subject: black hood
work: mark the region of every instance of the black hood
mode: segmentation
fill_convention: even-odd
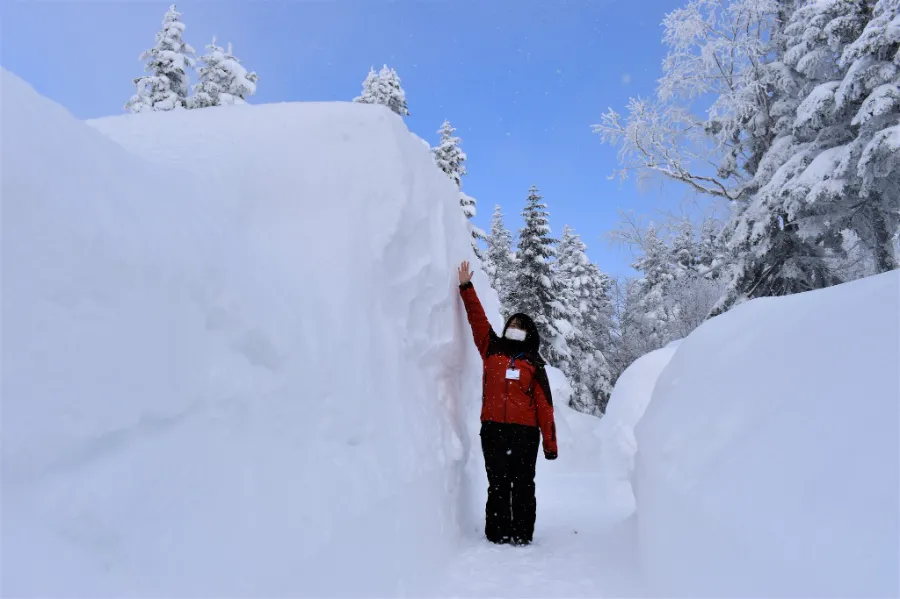
[[[536,363],[544,363],[539,354],[540,344],[540,337],[538,329],[532,318],[526,314],[522,313],[517,313],[510,316],[506,321],[500,340],[504,353],[512,354],[520,352],[526,354],[530,359]],[[508,339],[504,336],[512,319],[519,319],[522,323],[527,336],[525,340],[520,342]]]

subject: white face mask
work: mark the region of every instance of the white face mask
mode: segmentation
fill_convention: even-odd
[[[527,338],[527,333],[520,329],[512,328],[508,328],[506,331],[504,336],[508,339],[516,341],[523,341]]]

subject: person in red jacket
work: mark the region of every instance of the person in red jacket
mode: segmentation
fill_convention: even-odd
[[[485,535],[492,543],[531,544],[536,514],[535,485],[534,481],[539,442],[542,435],[545,459],[557,459],[557,441],[551,393],[543,359],[539,355],[540,339],[537,327],[528,315],[520,313],[509,318],[500,337],[494,332],[485,314],[474,288],[468,262],[463,262],[459,269],[460,291],[477,348],[483,360],[483,390],[480,435],[489,485],[486,509]]]

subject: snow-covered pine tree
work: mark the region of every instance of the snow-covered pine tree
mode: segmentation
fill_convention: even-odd
[[[779,128],[754,177],[755,194],[732,222],[732,240],[748,250],[739,255],[735,277],[716,313],[743,297],[786,294],[828,286],[860,273],[858,268],[840,273],[832,266],[846,254],[846,235],[849,230],[872,254],[876,272],[897,267],[892,238],[899,226],[897,184],[884,174],[886,195],[868,192],[862,181],[868,160],[862,157],[880,131],[889,131],[883,139],[891,139],[890,129],[897,123],[898,112],[890,91],[898,89],[897,65],[890,61],[897,51],[899,33],[892,43],[887,23],[897,18],[897,1],[883,5],[875,17],[876,0],[859,1],[825,0],[798,5],[783,30],[781,62],[791,74],[797,104],[789,127]],[[879,167],[898,164],[888,142],[885,163],[879,160]]]
[[[694,235],[693,226],[689,218],[683,218],[677,227],[678,233],[673,240],[671,251],[671,258],[679,276],[683,275],[694,274],[697,270],[697,263],[699,251]]]
[[[464,151],[459,147],[460,139],[454,135],[456,130],[450,124],[446,119],[438,131],[440,135],[440,143],[432,149],[435,162],[442,171],[461,189],[462,177],[466,175],[465,161],[467,157]],[[460,190],[459,195],[461,208],[469,223],[473,251],[480,260],[484,261],[484,257],[479,246],[479,240],[487,240],[487,235],[470,220],[476,215],[476,200]]]
[[[379,100],[379,79],[378,74],[372,66],[367,75],[362,84],[362,90],[361,95],[353,99],[353,102],[369,104],[383,104]]]
[[[643,289],[638,278],[629,277],[619,278],[613,282],[613,302],[615,327],[612,341],[606,353],[611,369],[611,380],[615,382],[622,373],[638,358],[660,347],[659,342],[655,341],[644,315],[644,308],[641,304]]]
[[[551,269],[551,261],[555,256],[555,240],[551,238],[547,209],[536,187],[531,186],[523,214],[525,223],[519,234],[517,257],[516,287],[511,297],[513,312],[524,312],[534,320],[541,334],[543,355],[553,366],[568,358],[569,354],[566,338],[571,328],[558,297],[559,291]]]
[[[392,111],[401,116],[409,116],[405,90],[402,88],[399,76],[395,70],[384,65],[379,74],[379,78],[386,90],[387,104]]]
[[[184,107],[188,93],[188,68],[193,66],[194,49],[182,40],[185,26],[180,20],[181,15],[173,4],[165,14],[161,29],[156,36],[156,44],[141,54],[139,61],[148,60],[144,70],[152,73],[132,80],[136,87],[136,94],[125,104],[125,110],[135,113],[150,111],[166,111]]]
[[[405,92],[402,87],[399,76],[395,70],[384,65],[378,73],[372,68],[363,83],[361,96],[354,98],[354,102],[372,104],[379,104],[387,106],[394,112],[402,117],[410,114],[408,110]]]
[[[848,114],[852,113],[851,130],[856,135],[846,151],[840,167],[852,178],[858,202],[843,200],[844,221],[870,249],[878,272],[900,268],[900,259],[897,254],[900,231],[900,152],[900,0],[879,0],[874,6],[871,17],[860,36],[845,48],[838,64],[847,72],[837,92],[837,110]],[[854,219],[854,203],[862,204],[860,219]]]
[[[611,281],[595,264],[588,264],[588,275],[585,293],[588,297],[586,314],[583,315],[582,332],[589,341],[593,351],[587,360],[582,362],[582,376],[590,381],[588,385],[597,401],[600,413],[604,414],[615,382],[610,361],[607,355],[611,348],[614,324],[612,319],[613,313],[610,295]]]
[[[876,272],[885,272],[899,267],[892,237],[900,225],[900,183],[896,174],[900,165],[900,52],[900,0],[869,0],[858,2],[832,1],[801,7],[788,27],[794,44],[789,58],[809,80],[792,130],[804,162],[808,164],[800,177],[780,184],[778,192],[789,197],[788,207],[811,215],[801,225],[806,235],[817,235],[825,239],[829,249],[840,251],[843,231],[850,230],[869,251]]]
[[[233,55],[230,43],[227,50],[217,46],[215,36],[211,44],[206,46],[207,53],[198,58],[205,65],[198,68],[199,83],[193,86],[194,95],[188,99],[187,106],[191,108],[201,108],[213,106],[236,104],[246,104],[246,98],[255,93],[258,76],[255,72],[248,72],[238,59]]]
[[[490,235],[487,240],[487,252],[485,258],[487,273],[492,286],[498,295],[502,315],[506,318],[512,314],[511,303],[511,296],[515,291],[517,266],[512,253],[512,236],[510,231],[505,227],[501,207],[496,204],[492,218]]]
[[[610,356],[613,346],[615,324],[614,319],[614,308],[612,295],[613,285],[612,279],[595,264],[589,263],[588,268],[587,290],[584,294],[588,297],[587,308],[584,315],[583,331],[588,335],[594,345],[603,355],[607,364],[608,372],[608,379],[611,386],[616,382],[612,372],[612,366]],[[605,413],[607,397],[600,406]]]
[[[460,147],[460,138],[454,135],[456,129],[452,127],[449,121],[445,120],[437,132],[440,136],[439,144],[432,149],[435,162],[442,171],[455,183],[457,187],[461,187],[462,179],[466,172],[465,162],[467,158],[466,154]]]
[[[728,264],[726,247],[722,234],[722,225],[711,217],[705,217],[701,224],[697,247],[696,266],[698,273],[705,278],[714,279],[721,277]]]
[[[484,254],[480,246],[481,241],[487,242],[487,235],[482,229],[475,225],[472,219],[476,214],[476,200],[464,192],[460,191],[460,204],[463,212],[469,220],[467,224],[472,238],[471,245],[474,253],[479,260],[484,261],[485,259]]]
[[[611,391],[610,370],[600,347],[601,338],[597,334],[596,323],[589,320],[594,301],[605,292],[597,286],[601,283],[596,277],[597,272],[586,255],[586,246],[580,238],[569,226],[565,226],[559,244],[554,272],[559,290],[558,300],[571,327],[567,339],[570,355],[559,364],[572,386],[574,392],[570,400],[570,406],[578,411],[599,416],[603,413]]]
[[[638,283],[640,297],[639,304],[643,311],[642,318],[646,325],[645,330],[651,344],[659,348],[669,341],[669,328],[677,316],[675,308],[669,300],[667,290],[676,279],[670,250],[659,236],[654,225],[650,224],[644,236],[642,247],[643,253],[632,266],[644,275]]]

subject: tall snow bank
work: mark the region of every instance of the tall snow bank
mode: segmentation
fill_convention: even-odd
[[[466,422],[478,408],[481,370],[454,281],[457,261],[470,255],[470,240],[455,186],[434,166],[427,150],[387,108],[355,104],[269,105],[126,116],[85,125],[5,71],[2,75],[2,397],[2,594],[9,596],[383,596],[414,591],[452,548],[464,521],[464,467],[471,441]],[[481,292],[489,314],[497,312],[490,293]],[[488,289],[479,272],[475,284]]]
[[[627,513],[633,513],[636,507],[631,482],[637,445],[634,430],[649,404],[658,378],[676,352],[677,342],[640,357],[623,372],[616,382],[604,415],[596,425],[595,433],[599,441],[598,459],[601,471],[606,480],[603,500],[606,509],[620,509]]]
[[[685,339],[657,381],[652,400],[636,430],[638,449],[635,476],[639,541],[650,594],[662,596],[771,597],[896,597],[900,592],[900,495],[900,376],[900,272],[892,272],[828,289],[781,298],[754,300],[708,322]]]

